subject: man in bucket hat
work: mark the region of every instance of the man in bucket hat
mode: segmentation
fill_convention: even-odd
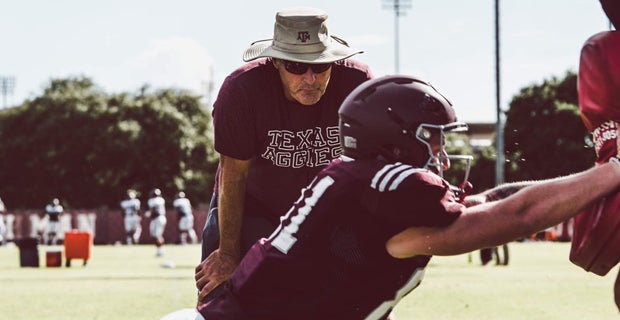
[[[373,76],[367,66],[348,58],[362,52],[352,48],[343,40],[330,34],[326,22],[328,16],[324,11],[312,8],[291,8],[276,13],[273,39],[255,41],[245,52],[242,59],[248,63],[229,74],[221,86],[213,111],[215,149],[221,155],[210,210],[203,232],[202,249],[202,261],[196,268],[196,285],[200,292],[198,299],[202,303],[218,293],[209,294],[230,276],[249,247],[259,238],[268,236],[278,224],[280,216],[299,195],[300,188],[308,184],[320,170],[341,154],[338,132],[338,108],[346,96],[356,87]]]

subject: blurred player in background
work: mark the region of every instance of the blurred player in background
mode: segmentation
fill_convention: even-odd
[[[4,203],[0,197],[0,245],[3,245],[6,237],[7,229],[6,225],[4,221],[4,216],[6,213],[6,208]]]
[[[179,240],[180,244],[188,244],[187,238],[190,237],[190,243],[194,244],[198,242],[196,233],[194,229],[194,218],[191,203],[183,191],[179,191],[175,197],[173,204],[178,216]]]
[[[57,244],[58,238],[58,233],[61,232],[60,220],[60,216],[64,211],[64,209],[60,202],[58,198],[53,198],[51,202],[45,206],[45,211],[48,219],[45,232],[43,236],[44,244],[53,245]]]
[[[156,256],[163,256],[164,252],[164,247],[165,240],[163,236],[167,222],[165,205],[165,201],[161,194],[161,189],[155,188],[150,193],[150,197],[147,202],[148,210],[145,214],[145,216],[150,218],[150,224],[149,228],[151,237],[155,238],[156,250]]]
[[[129,245],[134,244],[138,244],[142,230],[141,226],[141,222],[140,211],[141,203],[137,196],[137,191],[130,189],[127,192],[127,197],[120,204],[123,216],[124,221],[125,237],[125,242]]]

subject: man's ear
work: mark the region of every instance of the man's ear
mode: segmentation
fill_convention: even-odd
[[[276,70],[277,68],[278,70],[278,68],[280,61],[278,59],[274,58],[272,58],[272,64]]]

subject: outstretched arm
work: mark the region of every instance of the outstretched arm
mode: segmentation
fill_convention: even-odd
[[[495,201],[504,199],[513,194],[524,188],[535,184],[539,184],[547,182],[550,182],[558,178],[548,179],[549,180],[527,181],[513,182],[505,183],[477,194],[469,195],[465,198],[464,203],[467,207],[469,207],[483,203]]]
[[[503,200],[490,202],[466,208],[461,216],[452,225],[442,228],[409,228],[391,238],[386,244],[386,248],[391,255],[398,258],[403,258],[419,255],[453,255],[469,252],[477,249],[496,246],[534,233],[555,225],[574,216],[598,199],[620,188],[620,165],[613,163],[607,163],[577,174],[534,184],[519,191]]]

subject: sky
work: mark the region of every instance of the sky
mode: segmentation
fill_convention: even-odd
[[[0,0],[0,77],[13,77],[15,82],[12,92],[0,100],[0,107],[18,105],[41,94],[51,79],[82,76],[89,77],[107,93],[134,92],[141,87],[187,89],[204,96],[205,103],[212,103],[223,80],[232,71],[243,64],[242,54],[252,41],[272,38],[275,13],[280,9],[302,6],[324,9],[329,15],[327,22],[330,33],[344,39],[353,47],[365,51],[354,58],[369,65],[375,76],[394,74],[398,64],[398,73],[419,76],[430,82],[454,104],[459,119],[468,122],[496,122],[497,116],[495,58],[495,0],[400,0],[410,5],[397,21],[394,12],[387,4],[395,0],[324,0],[304,1],[282,0],[242,0],[234,1],[196,0],[19,0]],[[577,72],[580,48],[589,36],[610,28],[598,0],[500,0],[500,107],[505,111],[512,97],[523,88],[555,77],[562,78],[569,70]],[[399,49],[396,64],[395,42]]]

